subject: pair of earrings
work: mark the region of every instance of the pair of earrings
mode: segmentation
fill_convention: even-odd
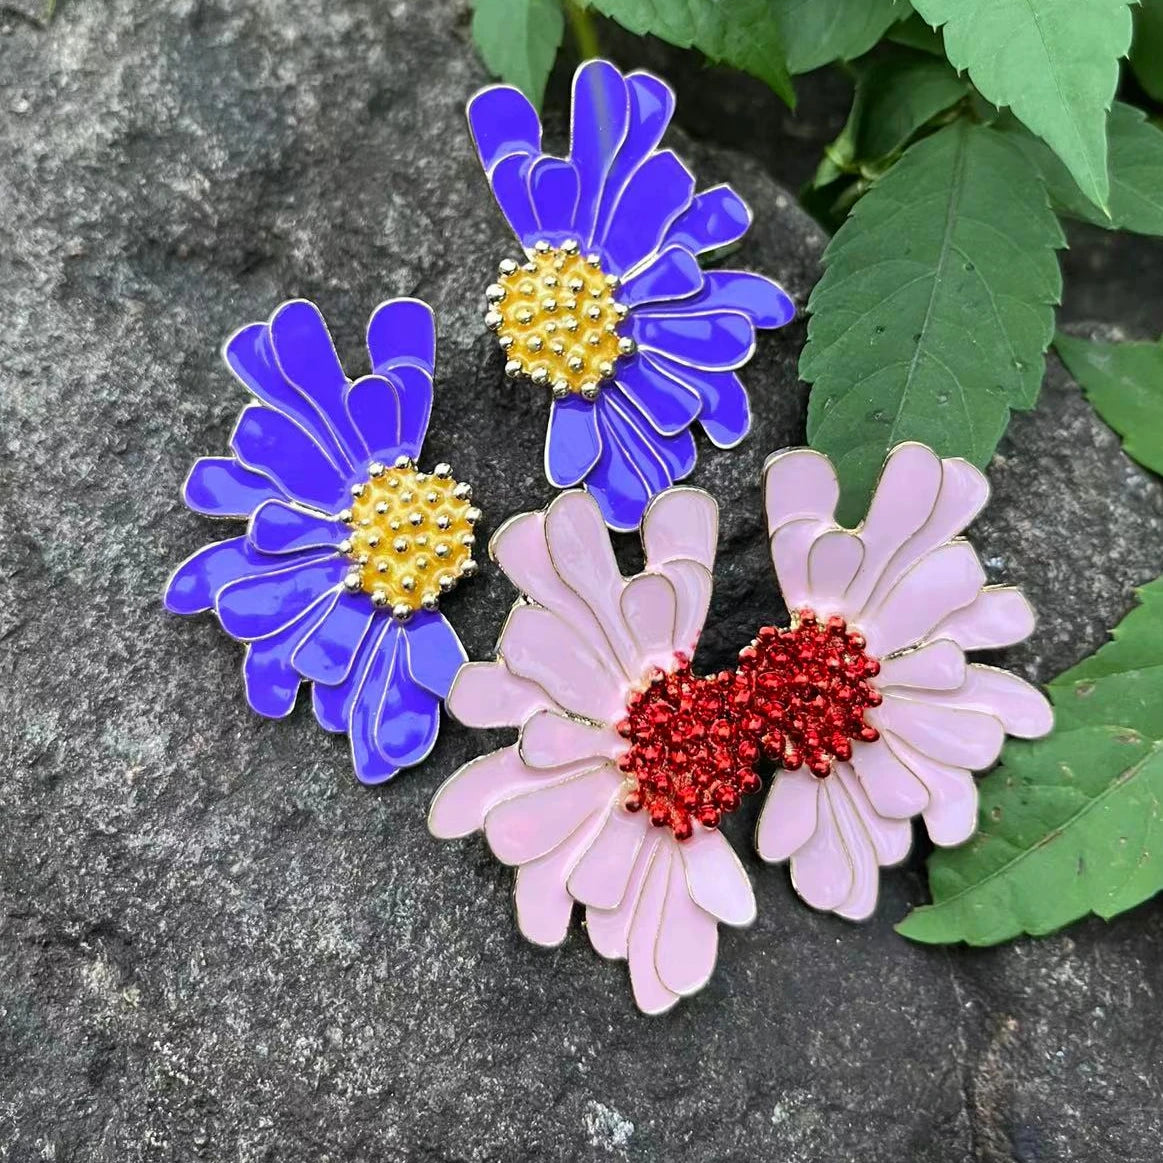
[[[603,956],[627,959],[638,1006],[659,1013],[705,984],[715,963],[718,923],[745,925],[755,916],[750,880],[717,825],[761,786],[760,759],[777,767],[758,825],[757,850],[766,861],[790,860],[793,884],[808,903],[858,920],[874,911],[880,868],[906,856],[916,814],[937,844],[963,843],[977,826],[973,773],[995,762],[1006,733],[1034,736],[1050,730],[1050,708],[1041,693],[1007,672],[966,663],[965,652],[1017,643],[1032,631],[1033,614],[1016,590],[988,587],[975,551],[957,537],[984,505],[989,489],[977,469],[910,443],[893,450],[865,521],[855,532],[837,525],[838,480],[825,456],[797,449],[769,459],[764,482],[772,555],[792,626],[761,628],[733,671],[697,677],[690,661],[707,612],[718,525],[716,503],[703,491],[674,485],[695,467],[694,421],[722,448],[741,441],[751,424],[747,394],[736,372],[753,353],[756,329],[786,324],[795,308],[775,282],[751,273],[701,268],[699,257],[740,239],[751,215],[727,185],[695,194],[693,176],[659,143],[673,111],[673,92],[656,77],[590,61],[575,75],[570,157],[543,155],[537,113],[514,88],[490,87],[469,102],[469,124],[489,182],[525,253],[488,286],[486,322],[506,352],[506,372],[552,389],[545,473],[563,492],[545,512],[514,516],[494,535],[489,552],[521,593],[502,631],[495,663],[471,663],[439,606],[442,596],[475,571],[477,507],[449,466],[417,467],[431,408],[436,336],[431,308],[416,299],[393,300],[376,308],[366,334],[372,374],[348,380],[317,308],[295,300],[227,341],[226,362],[259,401],[244,410],[231,438],[232,456],[197,461],[184,489],[194,511],[248,521],[245,534],[205,547],[177,568],[166,590],[167,608],[183,614],[213,610],[226,632],[246,643],[244,678],[249,705],[270,718],[288,715],[305,680],[322,727],[349,735],[357,777],[377,784],[427,757],[437,739],[441,700],[467,726],[518,728],[519,742],[465,765],[436,794],[429,822],[435,836],[451,838],[482,830],[498,859],[515,866],[517,923],[529,939],[552,946],[564,939],[575,902],[584,906],[590,940]],[[641,529],[647,567],[626,580],[615,563],[608,530]]]

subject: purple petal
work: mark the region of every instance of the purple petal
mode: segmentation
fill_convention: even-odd
[[[659,144],[674,111],[674,93],[666,83],[649,73],[636,72],[628,75],[626,80],[630,102],[628,127],[625,139],[610,168],[601,199],[594,231],[595,238],[604,235],[615,204],[631,175]]]
[[[483,167],[487,172],[504,156],[514,153],[536,154],[540,152],[541,128],[536,110],[520,91],[510,86],[493,86],[480,91],[467,104],[467,114],[470,130]]]
[[[285,415],[260,405],[250,405],[242,412],[231,438],[231,446],[244,466],[266,475],[280,487],[284,496],[325,511],[334,511],[340,507],[345,495],[345,479],[306,431]]]
[[[517,154],[504,157],[492,171],[489,178],[495,197],[510,226],[523,246],[531,246],[539,236],[539,226],[529,189],[527,177],[531,162],[526,156]]]
[[[385,627],[379,624],[380,620],[374,620],[357,648],[347,676],[333,686],[317,682],[312,687],[312,700],[315,716],[321,727],[334,733],[347,733],[350,728],[351,714],[355,699]]]
[[[679,363],[711,370],[732,370],[745,364],[753,354],[755,343],[754,327],[746,315],[725,311],[705,314],[671,315],[651,315],[636,313],[630,316],[630,333],[641,348],[667,356]]]
[[[455,631],[445,617],[439,613],[419,612],[405,626],[405,635],[408,651],[407,660],[410,676],[421,686],[440,699],[446,698],[456,674],[467,659],[467,655]]]
[[[696,460],[695,441],[688,430],[667,436],[654,431],[647,425],[642,423],[612,396],[607,401],[606,416],[622,444],[636,464],[653,493],[660,492],[692,471]]]
[[[353,696],[348,721],[353,760],[357,778],[363,783],[377,783],[385,781],[395,775],[399,768],[383,757],[376,744],[376,729],[380,709],[391,673],[400,633],[399,625],[387,622],[381,630],[371,636],[373,642],[367,666]]]
[[[619,363],[616,372],[616,383],[638,410],[642,412],[655,430],[669,436],[688,428],[701,411],[702,403],[697,393],[659,370],[645,356],[637,355],[630,359]]]
[[[340,584],[349,567],[346,557],[334,555],[327,557],[312,556],[285,565],[283,569],[241,579],[225,586],[216,594],[215,608],[224,629],[233,637],[244,640],[261,638],[279,631],[300,615],[322,595]]]
[[[253,323],[241,329],[228,339],[223,354],[227,364],[241,382],[257,397],[298,424],[322,450],[325,456],[345,472],[351,467],[352,461],[340,444],[325,417],[313,401],[285,376],[275,360],[267,324]]]
[[[611,214],[610,223],[601,245],[609,273],[619,274],[630,269],[659,248],[672,224],[689,205],[694,193],[695,179],[673,152],[663,151],[652,156],[632,175]]]
[[[291,656],[296,647],[324,615],[329,599],[325,596],[314,604],[297,620],[279,633],[247,645],[243,671],[247,702],[255,712],[268,718],[284,718],[293,709],[302,679],[290,663]]]
[[[608,408],[601,408],[598,413],[602,437],[602,452],[597,463],[585,481],[585,488],[596,498],[606,523],[613,529],[627,531],[637,528],[654,490],[634,462],[629,452],[612,429],[606,414]]]
[[[268,331],[275,358],[284,375],[315,404],[353,465],[362,457],[362,444],[352,427],[343,403],[349,382],[344,372],[322,315],[317,306],[307,300],[292,300],[278,307],[271,319]]]
[[[413,298],[398,298],[381,303],[373,312],[367,328],[367,344],[373,372],[382,376],[401,363],[420,365],[432,374],[435,364],[436,338],[434,314],[431,307],[421,300]]]
[[[693,312],[711,310],[731,310],[747,315],[756,327],[775,328],[785,325],[795,316],[795,303],[778,284],[764,276],[740,271],[714,270],[706,273],[704,285],[700,294],[682,302],[667,306],[665,310],[670,313]]]
[[[530,195],[542,232],[548,236],[572,233],[574,229],[574,219],[579,193],[579,181],[577,173],[570,163],[559,159],[544,156],[537,159],[530,168],[528,176]]]
[[[593,467],[602,451],[602,443],[598,428],[595,405],[572,392],[568,397],[552,400],[545,447],[545,468],[548,479],[558,488],[570,487],[580,482]]]
[[[625,80],[613,65],[603,60],[591,60],[578,67],[573,80],[570,158],[581,180],[575,224],[580,240],[585,246],[590,243],[603,190],[614,160],[626,136],[629,116],[629,97]]]
[[[745,202],[732,188],[724,184],[710,188],[696,195],[691,205],[671,226],[665,241],[685,247],[697,254],[733,243],[744,236],[751,224],[751,213]]]
[[[279,499],[272,499],[262,503],[251,517],[248,534],[253,545],[264,554],[287,554],[310,549],[335,548],[347,535],[348,529],[343,523],[313,512],[307,512]]]
[[[374,646],[370,663],[355,696],[351,712],[351,744],[357,777],[364,783],[381,783],[393,777],[400,768],[418,762],[427,754],[434,742],[439,720],[439,701],[409,678],[406,662],[407,649],[401,626],[389,623]]]
[[[165,606],[172,613],[186,615],[204,612],[213,608],[215,596],[224,586],[241,578],[257,575],[286,567],[285,561],[262,554],[251,544],[247,536],[242,536],[204,546],[177,567],[167,583],[164,599]]]
[[[389,460],[393,458],[401,440],[401,403],[399,394],[391,379],[381,373],[362,377],[351,385],[346,397],[345,405],[354,429],[358,431],[365,446],[367,457],[374,460]]]
[[[414,458],[418,457],[425,437],[430,417],[433,399],[433,384],[431,374],[422,367],[401,364],[395,367],[387,376],[396,389],[400,402],[400,438],[393,455],[404,455]]]
[[[341,684],[351,674],[361,647],[375,620],[376,614],[366,593],[351,594],[340,592],[321,619],[295,649],[291,663],[303,677],[327,685]]]
[[[698,262],[690,252],[678,247],[667,247],[626,281],[617,293],[618,300],[628,306],[658,301],[682,300],[695,295],[703,287],[704,276]]]
[[[241,465],[232,457],[206,457],[195,462],[183,486],[183,497],[188,507],[197,512],[212,516],[244,518],[265,500],[282,496],[277,485],[268,478]]]
[[[440,716],[440,699],[412,680],[406,664],[406,636],[402,634],[399,640],[393,673],[384,693],[377,727],[376,744],[379,752],[396,768],[411,766],[422,761],[432,750],[439,730]]]
[[[703,405],[699,419],[710,440],[719,447],[728,448],[737,445],[750,430],[751,416],[748,394],[737,373],[704,371],[679,364],[653,353],[644,359],[656,369],[698,393]]]

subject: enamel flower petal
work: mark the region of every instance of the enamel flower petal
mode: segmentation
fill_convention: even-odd
[[[607,524],[618,530],[636,529],[651,498],[692,471],[697,456],[690,426],[697,420],[713,443],[724,448],[739,443],[750,427],[750,406],[738,372],[754,352],[756,329],[781,327],[794,316],[794,303],[775,282],[748,272],[701,269],[699,256],[739,240],[750,225],[750,213],[740,197],[725,184],[696,194],[696,180],[672,151],[657,149],[674,110],[674,93],[663,81],[643,71],[623,75],[607,61],[593,60],[581,65],[574,78],[570,154],[560,159],[543,153],[538,115],[519,91],[503,85],[485,89],[468,103],[469,126],[492,191],[524,251],[523,258],[501,261],[497,281],[486,288],[486,321],[506,353],[506,374],[553,390],[545,452],[546,477],[560,489],[582,484],[597,499]]]
[[[465,664],[447,699],[451,712],[468,726],[517,728],[518,742],[473,761],[455,773],[435,795],[428,822],[433,835],[447,839],[482,831],[497,859],[516,867],[515,901],[518,925],[529,940],[548,946],[564,941],[575,903],[584,905],[591,944],[602,956],[628,961],[635,1001],[644,1012],[660,1013],[707,983],[716,960],[719,924],[748,925],[756,913],[748,876],[716,824],[760,783],[750,766],[739,763],[731,710],[737,690],[735,675],[695,677],[689,662],[707,612],[717,531],[716,504],[702,491],[682,488],[666,491],[647,508],[642,533],[647,567],[629,580],[618,569],[600,508],[593,496],[577,490],[561,494],[545,512],[515,516],[494,537],[490,552],[522,593],[502,632],[495,662]]]
[[[758,853],[767,861],[789,860],[793,885],[810,905],[858,920],[875,909],[879,868],[902,861],[911,846],[911,817],[920,815],[936,845],[962,844],[976,831],[977,793],[973,775],[996,762],[1007,734],[1034,739],[1052,730],[1052,710],[1041,692],[1013,674],[966,660],[966,651],[1014,645],[1032,633],[1034,614],[1017,589],[988,586],[977,553],[959,535],[985,506],[989,489],[983,474],[962,459],[942,459],[922,444],[901,444],[889,456],[864,523],[856,530],[843,529],[834,519],[840,489],[832,464],[820,453],[801,448],[770,457],[765,472],[766,511],[772,558],[793,624],[785,630],[767,626],[741,654],[740,672],[751,683],[754,723],[765,756],[778,766],[757,827]]]
[[[447,464],[423,473],[416,465],[431,409],[435,332],[431,309],[416,299],[385,302],[373,314],[366,337],[373,372],[353,382],[346,377],[319,309],[302,299],[284,303],[268,322],[244,326],[225,344],[225,362],[258,401],[245,408],[230,439],[233,456],[199,459],[185,483],[184,498],[194,512],[247,522],[245,533],[200,549],[177,568],[166,587],[165,606],[179,615],[212,611],[228,634],[245,643],[244,681],[249,705],[262,716],[290,715],[303,680],[312,683],[315,715],[325,729],[349,734],[356,774],[364,783],[379,783],[425,758],[436,741],[440,704],[466,654],[438,606],[442,595],[475,571],[472,528],[478,518],[469,487],[453,480]]]

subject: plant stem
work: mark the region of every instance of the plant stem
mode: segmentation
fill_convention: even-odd
[[[580,57],[584,60],[600,57],[601,51],[596,29],[591,16],[584,6],[584,0],[565,0],[564,6],[568,23]]]

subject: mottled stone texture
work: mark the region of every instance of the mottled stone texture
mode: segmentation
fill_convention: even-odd
[[[792,897],[784,872],[750,862],[761,912],[753,930],[724,934],[720,968],[706,992],[661,1020],[636,1015],[622,967],[601,962],[579,932],[554,953],[529,947],[510,924],[510,877],[475,840],[438,846],[425,832],[425,805],[440,780],[490,741],[449,725],[430,763],[377,793],[356,786],[342,741],[319,731],[304,706],[284,723],[259,722],[242,704],[238,649],[209,622],[168,619],[158,599],[169,568],[219,529],[180,508],[179,483],[195,455],[221,451],[244,395],[217,360],[222,338],[293,293],[319,300],[357,370],[362,324],[376,301],[400,293],[426,296],[438,310],[441,350],[429,460],[447,457],[476,486],[490,526],[551,496],[540,470],[545,396],[508,383],[479,315],[488,270],[513,247],[476,171],[460,115],[465,96],[485,79],[467,41],[467,9],[449,0],[64,1],[48,30],[21,15],[32,3],[0,10],[0,1050],[0,1159],[81,1163],[137,1161],[656,1160],[902,1163],[1158,1161],[1163,912],[1155,902],[1109,925],[1087,922],[1056,938],[983,952],[921,949],[894,935],[891,925],[925,895],[920,863],[888,875],[879,916],[860,928],[810,912]],[[1163,489],[1131,464],[1055,363],[1039,410],[1016,420],[991,472],[997,499],[978,529],[991,570],[1026,585],[1042,611],[1041,631],[1012,661],[1042,679],[1094,648],[1131,603],[1131,588],[1163,571]],[[764,337],[750,375],[758,421],[753,438],[732,454],[706,449],[696,477],[725,507],[718,588],[703,661],[720,665],[760,621],[779,614],[761,533],[757,471],[768,451],[802,439],[805,390],[793,374],[803,327]],[[746,262],[783,278],[802,303],[815,277],[823,238],[776,181],[785,149],[754,88],[712,74],[704,108],[688,80],[682,113],[696,134],[716,129],[707,109],[731,110],[730,141],[755,159],[689,147],[706,181],[735,172],[758,217]],[[513,594],[491,565],[447,605],[474,657],[486,655]],[[730,830],[744,846],[756,806]]]

